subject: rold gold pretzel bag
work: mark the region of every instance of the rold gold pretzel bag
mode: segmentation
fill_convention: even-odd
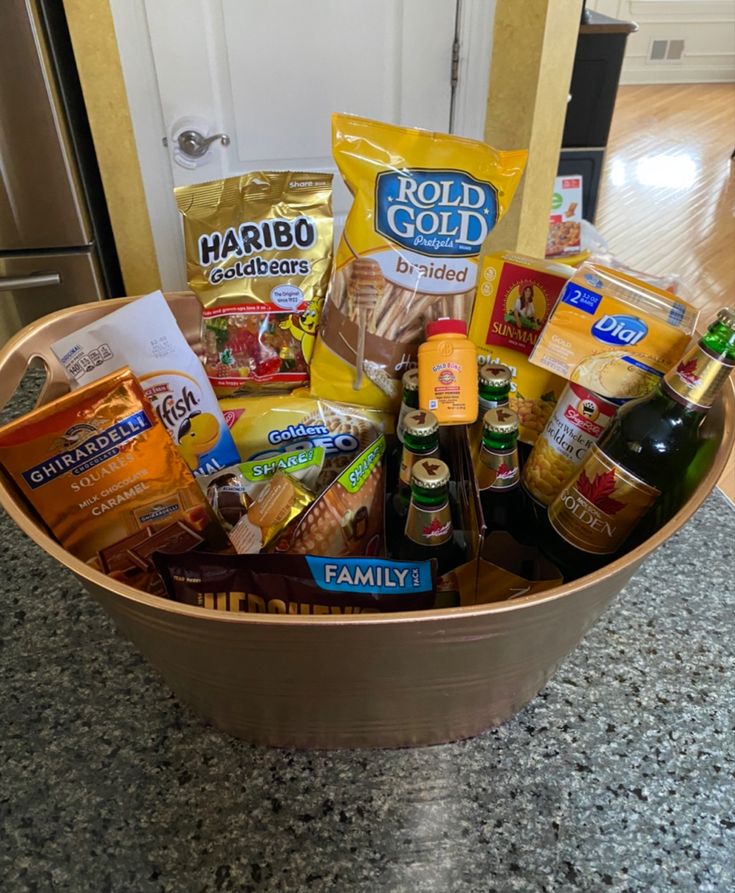
[[[311,391],[317,397],[398,410],[401,376],[415,358],[427,321],[441,317],[469,319],[476,285],[478,256],[486,237],[507,210],[525,167],[527,151],[500,152],[481,142],[443,134],[405,128],[340,114],[333,116],[333,156],[354,198],[338,249],[311,370]]]
[[[142,589],[162,593],[162,586],[152,562],[153,552],[183,552],[202,544],[216,549],[229,545],[194,477],[129,369],[122,369],[36,410],[0,429],[0,460],[26,499],[31,503],[65,549],[89,565]]]
[[[332,257],[332,174],[289,172],[255,172],[232,178],[176,188],[176,202],[183,217],[188,283],[203,305],[203,339],[206,371],[219,397],[240,390],[287,389],[308,383],[310,362],[329,276]]]

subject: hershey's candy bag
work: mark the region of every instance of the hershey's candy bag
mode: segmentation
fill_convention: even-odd
[[[199,552],[181,555],[157,554],[154,559],[171,598],[182,603],[224,611],[301,615],[328,614],[349,614],[419,610],[434,607],[435,561],[413,562],[371,558],[325,558],[301,555],[215,555]]]

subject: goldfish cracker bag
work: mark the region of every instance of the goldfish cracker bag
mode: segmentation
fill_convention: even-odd
[[[151,560],[154,551],[182,552],[203,544],[215,549],[227,546],[226,537],[198,485],[129,369],[123,369],[41,407],[0,429],[0,462],[64,548],[89,565],[140,588],[154,592],[163,591]]]
[[[312,393],[319,397],[395,410],[400,402],[400,377],[414,359],[428,320],[444,317],[469,319],[475,290],[478,256],[485,238],[507,210],[525,166],[527,151],[501,152],[479,142],[454,136],[394,126],[347,115],[333,115],[333,155],[354,199],[338,249],[311,370]]]
[[[143,387],[146,396],[195,475],[209,474],[237,462],[239,455],[218,405],[216,397],[199,360],[181,331],[162,293],[158,291],[140,298],[54,343],[51,348],[63,366],[73,387],[85,385],[124,366],[129,367]]]
[[[332,174],[284,172],[254,172],[237,177],[175,188],[177,205],[183,217],[188,283],[203,305],[203,339],[206,371],[219,397],[241,390],[286,389],[306,384],[332,260]]]
[[[529,357],[562,289],[574,271],[569,267],[510,252],[501,252],[483,257],[469,332],[469,336],[476,346],[479,363],[501,363],[510,367],[512,374],[510,404],[519,417],[519,440],[532,445],[548,420],[566,383],[562,378],[531,363]]]

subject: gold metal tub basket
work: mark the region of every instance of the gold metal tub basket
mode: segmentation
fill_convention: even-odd
[[[479,607],[380,615],[304,617],[222,613],[186,606],[147,594],[113,580],[71,556],[49,537],[4,478],[0,477],[0,502],[23,531],[37,544],[71,571],[157,670],[177,696],[203,718],[228,733],[258,744],[315,748],[424,745],[472,736],[509,718],[534,697],[648,555],[689,519],[717,483],[735,441],[735,395],[731,382],[705,421],[707,434],[721,440],[710,467],[684,507],[655,536],[597,573],[533,596]],[[124,300],[79,306],[50,315],[23,330],[0,352],[0,407],[12,398],[31,360],[41,358],[49,373],[39,403],[68,391],[63,372],[48,345],[120,305]],[[191,294],[167,295],[174,313],[192,344],[199,338],[199,304]]]

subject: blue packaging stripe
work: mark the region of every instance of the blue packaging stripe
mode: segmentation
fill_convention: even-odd
[[[305,557],[315,582],[321,589],[332,592],[356,592],[382,594],[390,594],[428,592],[432,590],[431,562],[427,561],[411,562],[372,558],[326,558],[307,555]]]
[[[624,361],[660,378],[663,374],[661,372],[634,358],[627,355],[623,357]]]
[[[595,314],[602,299],[602,295],[587,289],[574,282],[569,282],[564,288],[561,298],[562,303],[575,307],[591,315]]]

